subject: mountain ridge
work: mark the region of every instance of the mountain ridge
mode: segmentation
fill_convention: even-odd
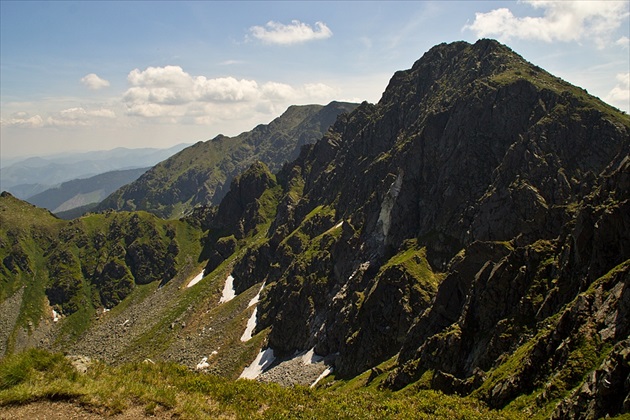
[[[630,262],[630,117],[546,72],[494,40],[437,45],[406,70],[395,73],[378,104],[363,103],[349,113],[342,113],[318,142],[303,146],[296,159],[273,171],[263,162],[251,162],[232,182],[218,206],[197,207],[183,221],[201,237],[200,248],[170,281],[154,281],[136,287],[110,311],[88,321],[83,334],[55,345],[112,362],[152,359],[174,361],[211,372],[234,378],[259,355],[272,355],[266,378],[278,378],[307,353],[320,355],[335,373],[323,386],[358,383],[395,390],[434,389],[448,394],[469,395],[498,410],[515,410],[542,417],[577,418],[613,416],[630,412],[628,319]],[[142,235],[131,236],[133,215],[153,221],[146,213],[121,213],[118,227],[135,245],[119,243],[117,267],[151,260]],[[30,245],[2,252],[4,274],[9,269],[29,279]],[[49,218],[53,233],[59,224],[71,244],[86,242],[79,228],[118,214],[110,212],[79,219],[73,226]],[[26,336],[39,328],[17,320],[14,329]],[[64,326],[79,318],[64,308]],[[250,339],[240,339],[253,318],[254,326]],[[12,298],[29,290],[12,285]]]
[[[491,369],[498,356],[512,353],[537,323],[559,311],[627,258],[627,190],[610,188],[609,194],[619,194],[618,204],[603,197],[600,225],[620,225],[620,234],[608,229],[601,237],[586,236],[587,247],[619,249],[601,254],[595,271],[580,257],[570,270],[557,253],[571,248],[571,242],[588,234],[573,230],[575,220],[588,220],[585,233],[596,229],[588,210],[589,196],[602,188],[596,179],[621,176],[627,169],[629,118],[576,88],[525,62],[507,47],[485,39],[474,44],[459,43],[434,47],[408,71],[396,73],[378,105],[363,104],[347,117],[339,120],[321,141],[304,149],[297,160],[277,174],[285,193],[272,226],[268,243],[253,250],[232,270],[236,279],[248,279],[243,288],[264,280],[267,291],[258,313],[259,330],[270,328],[269,345],[280,358],[313,347],[318,354],[339,353],[334,369],[342,377],[351,377],[399,353],[399,369],[391,373],[390,386],[403,387],[429,371],[440,390],[469,393],[485,382],[506,386],[506,393],[531,392],[551,371],[576,378],[583,374],[551,367],[536,378],[509,379],[520,385],[473,373]],[[510,271],[523,265],[526,275],[516,295],[501,285],[511,281],[496,274],[484,281],[498,282],[496,293],[514,304],[492,314],[483,309],[497,305],[494,299],[476,307],[465,303],[484,289],[474,276],[491,276],[490,267]],[[431,300],[457,292],[465,296],[446,322],[424,318],[423,294]],[[457,280],[458,255],[462,252],[479,260],[466,269],[466,278]],[[511,398],[478,391],[480,395],[501,407]],[[428,270],[444,279],[434,291],[426,284]],[[490,336],[476,336],[477,327],[466,316],[479,317]],[[513,325],[509,336],[494,325]],[[517,307],[526,321],[513,321]],[[544,275],[555,277],[554,283],[540,283]],[[302,185],[301,193],[291,195],[292,185]],[[473,358],[463,366],[448,361]],[[433,354],[451,354],[450,359],[428,357]],[[396,277],[390,277],[388,267],[397,267]],[[581,351],[576,338],[571,351]],[[444,84],[444,89],[431,90],[435,84]],[[474,261],[464,257],[464,267]],[[616,239],[608,246],[603,238]],[[433,328],[419,336],[416,331]],[[616,298],[610,305],[623,305]],[[571,380],[562,386],[576,386]]]
[[[232,138],[221,135],[205,142],[199,142],[157,165],[133,183],[115,192],[98,206],[98,210],[116,209],[121,210],[144,210],[152,212],[162,217],[180,217],[192,210],[195,206],[213,204],[217,205],[225,194],[231,180],[257,159],[277,170],[285,162],[293,159],[302,145],[316,141],[334,121],[338,114],[352,110],[356,105],[342,102],[332,102],[326,106],[316,105],[290,106],[283,114],[266,125],[262,123],[253,129]]]

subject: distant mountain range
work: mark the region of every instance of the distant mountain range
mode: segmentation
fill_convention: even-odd
[[[150,167],[180,151],[191,144],[182,143],[166,149],[150,148],[141,148],[137,149],[119,148],[110,150],[67,154],[48,157],[34,157],[22,160],[0,169],[0,192],[5,190],[22,199],[26,199],[46,190],[58,186],[63,182],[81,178],[86,178],[111,171],[127,169],[133,169]]]
[[[150,168],[139,168],[137,169],[121,170],[108,172],[84,179],[78,179],[65,182],[58,187],[52,188],[28,198],[28,202],[40,207],[48,209],[59,216],[69,211],[80,207],[87,211],[89,204],[93,208],[105,198],[120,187],[134,181]]]

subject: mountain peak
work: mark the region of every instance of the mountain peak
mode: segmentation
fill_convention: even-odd
[[[422,101],[435,102],[445,101],[447,97],[454,96],[474,83],[479,83],[483,80],[504,72],[511,68],[523,66],[532,66],[508,47],[494,40],[488,39],[482,39],[473,44],[462,41],[439,44],[428,51],[407,70],[395,72],[381,100],[382,103],[399,102],[405,98],[410,98],[415,104]]]
[[[0,246],[0,275],[22,274],[18,281],[7,281],[12,295],[33,278],[32,272],[43,273],[38,292],[69,314],[91,295],[109,308],[128,295],[136,284],[163,281],[155,293],[139,292],[118,309],[88,326],[71,350],[82,349],[83,354],[140,360],[149,355],[194,366],[201,360],[213,365],[211,371],[236,377],[258,352],[278,358],[269,369],[267,378],[288,377],[273,370],[300,354],[317,354],[334,364],[336,382],[365,373],[355,382],[401,388],[410,384],[479,398],[497,410],[518,398],[534,416],[553,413],[554,418],[570,418],[574,412],[595,418],[618,415],[630,398],[624,355],[629,354],[630,210],[628,168],[630,117],[530,63],[497,41],[483,39],[473,44],[458,42],[435,46],[409,69],[395,73],[379,104],[364,103],[341,117],[321,106],[293,107],[273,122],[226,141],[199,143],[153,169],[142,188],[132,187],[121,201],[138,205],[166,197],[181,206],[210,197],[221,182],[224,194],[218,207],[198,207],[188,219],[204,233],[175,221],[165,222],[142,212],[94,215],[69,223],[48,218],[50,229],[35,228],[18,247]],[[45,219],[29,216],[0,223],[0,240],[9,245],[16,236],[16,220],[26,227]],[[275,167],[266,159],[297,148],[306,143],[295,160]],[[220,296],[223,289],[235,297],[228,303]],[[48,242],[33,247],[42,234]],[[0,211],[1,217],[20,211]]]

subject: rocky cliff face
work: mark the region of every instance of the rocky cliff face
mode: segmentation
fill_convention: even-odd
[[[623,319],[629,245],[628,192],[627,188],[630,122],[627,116],[528,62],[496,41],[482,40],[473,45],[461,42],[433,47],[409,70],[395,73],[378,105],[362,104],[352,113],[340,118],[318,143],[305,147],[297,160],[284,166],[276,177],[282,191],[266,242],[251,249],[234,268],[235,278],[247,278],[247,286],[266,280],[267,288],[260,306],[258,331],[271,327],[267,343],[280,356],[314,347],[318,354],[337,354],[336,372],[349,378],[398,354],[398,364],[386,383],[398,389],[429,374],[435,387],[447,392],[474,393],[496,407],[503,407],[519,395],[537,392],[541,406],[567,395],[557,409],[558,416],[581,410],[584,392],[572,391],[583,384],[592,395],[600,395],[597,380],[585,376],[603,362],[621,377],[626,323]],[[623,391],[615,408],[591,408],[598,415],[619,413],[627,394]],[[612,318],[617,320],[614,334],[610,332]],[[210,241],[207,249],[219,248]]]
[[[301,146],[317,141],[327,130],[339,114],[350,111],[357,106],[349,103],[333,102],[325,106],[318,105],[292,106],[282,115],[267,125],[260,125],[233,138],[220,135],[206,142],[200,142],[185,149],[155,166],[136,181],[118,190],[102,202],[96,209],[101,211],[109,209],[130,211],[137,210],[145,210],[166,218],[178,218],[190,212],[195,206],[212,204],[218,205],[229,188],[232,179],[245,170],[256,161],[264,162],[274,171],[278,170],[283,163],[293,160],[297,155]]]

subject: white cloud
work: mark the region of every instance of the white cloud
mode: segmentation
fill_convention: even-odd
[[[116,116],[115,112],[109,109],[103,108],[99,108],[101,109],[98,109],[87,111],[88,116],[103,118],[116,118]]]
[[[338,95],[339,91],[323,83],[313,83],[307,84],[297,87],[293,87],[287,84],[274,82],[267,82],[262,86],[261,90],[263,98],[273,100],[282,100],[297,101],[299,102],[308,99],[315,101],[320,100],[327,101],[331,101]]]
[[[263,97],[273,100],[292,100],[298,96],[298,92],[291,86],[287,84],[274,82],[267,82],[262,87],[262,91]]]
[[[617,74],[616,78],[619,83],[613,88],[605,98],[606,102],[608,102],[614,105],[618,106],[622,109],[628,111],[630,108],[630,73],[624,73],[620,74]]]
[[[125,92],[122,99],[129,115],[186,123],[207,124],[221,120],[232,119],[242,113],[249,115],[256,112],[270,113],[294,103],[313,103],[333,100],[337,90],[323,83],[306,84],[298,87],[272,81],[261,84],[254,80],[229,77],[212,78],[191,75],[178,66],[150,67],[142,71],[137,68],[128,74],[128,81],[132,86]]]
[[[543,11],[543,15],[539,17],[516,17],[508,8],[499,8],[486,13],[475,13],[475,20],[472,24],[464,26],[464,29],[472,30],[479,37],[497,37],[504,40],[515,38],[548,42],[559,41],[567,42],[593,40],[600,49],[610,44],[614,31],[619,28],[624,20],[629,16],[627,2],[623,1],[563,1],[541,0],[524,0],[523,2]]]
[[[259,96],[259,88],[256,81],[244,79],[238,80],[232,77],[228,77],[209,79],[204,76],[193,76],[186,72],[180,66],[167,66],[163,67],[150,67],[143,71],[136,69],[129,73],[128,80],[132,86],[123,94],[123,100],[130,115],[149,117],[180,117],[192,114],[196,103],[230,103],[257,100]]]
[[[304,96],[314,98],[332,98],[338,95],[338,91],[335,89],[325,84],[321,83],[314,83],[312,84],[305,84],[303,88]]]
[[[41,127],[44,125],[44,121],[40,115],[31,116],[26,112],[21,111],[15,113],[8,119],[4,119],[0,120],[0,125],[7,127],[30,127],[32,128]]]
[[[110,82],[104,79],[93,73],[91,73],[81,78],[81,82],[87,87],[92,90],[98,90],[109,86]]]
[[[256,99],[258,95],[258,85],[256,81],[243,79],[239,80],[232,77],[210,79],[206,79],[203,75],[195,78],[194,85],[195,95],[198,100],[205,101],[216,101],[227,102],[246,101]]]
[[[624,36],[620,38],[615,42],[615,45],[617,45],[625,49],[629,49],[630,47],[630,38]]]
[[[30,116],[27,112],[16,112],[8,120],[2,120],[2,126],[9,126],[27,128],[52,127],[65,127],[88,126],[93,125],[100,119],[106,118],[111,119],[117,116],[112,110],[104,108],[89,110],[79,107],[73,107],[57,112],[51,113],[48,117],[44,118],[39,115]]]
[[[270,21],[264,26],[254,26],[249,29],[251,34],[256,38],[268,44],[272,44],[287,45],[301,43],[314,40],[330,38],[333,33],[324,22],[315,22],[315,29],[309,25],[294,19],[291,23],[286,25],[278,22]]]
[[[65,127],[88,126],[94,125],[99,118],[115,118],[116,114],[111,110],[103,108],[91,110],[87,110],[81,107],[72,107],[53,114],[46,118],[45,123],[46,126],[55,127]]]
[[[164,67],[149,67],[145,70],[134,69],[129,74],[127,78],[130,84],[136,86],[172,87],[188,87],[191,83],[191,76],[187,73],[179,66],[173,66],[169,65]]]

